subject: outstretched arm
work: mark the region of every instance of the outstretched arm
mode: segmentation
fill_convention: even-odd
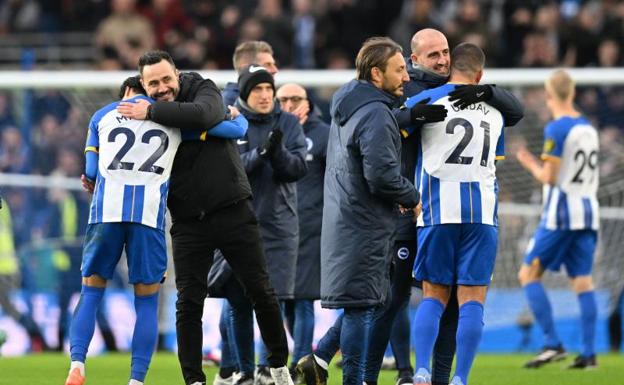
[[[543,184],[555,184],[560,167],[560,158],[553,156],[549,156],[545,157],[544,162],[541,162],[523,146],[517,151],[516,156],[520,164],[532,174],[536,180]]]
[[[453,91],[449,93],[449,101],[454,102],[453,105],[461,109],[465,109],[469,105],[483,101],[486,102],[501,112],[505,121],[505,126],[509,127],[514,125],[524,117],[524,110],[522,105],[518,99],[511,92],[504,88],[500,88],[490,84],[484,84],[482,85],[463,85],[459,86]]]

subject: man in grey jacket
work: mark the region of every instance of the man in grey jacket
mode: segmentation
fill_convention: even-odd
[[[389,289],[389,274],[396,208],[418,211],[418,194],[415,188],[400,172],[400,138],[397,124],[391,109],[403,92],[403,83],[408,80],[405,61],[400,46],[389,38],[371,38],[364,43],[356,59],[357,78],[341,87],[334,96],[331,107],[332,123],[330,130],[324,189],[325,198],[321,242],[321,305],[327,308],[344,308],[341,329],[340,347],[343,354],[343,384],[361,385],[363,376],[360,363],[366,356],[371,323],[376,310],[385,302]],[[327,364],[317,355],[307,357],[322,367]]]

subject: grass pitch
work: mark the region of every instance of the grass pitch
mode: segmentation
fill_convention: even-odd
[[[527,355],[486,355],[482,354],[477,356],[470,378],[470,385],[581,385],[614,385],[624,384],[624,355],[599,355],[598,360],[599,368],[595,370],[577,371],[566,370],[565,366],[571,362],[572,358],[534,370],[523,369],[522,364],[531,357]],[[0,357],[0,385],[63,385],[69,365],[69,357],[63,354],[38,354],[25,357],[15,358]],[[126,354],[109,354],[87,359],[87,380],[85,385],[126,385],[128,380],[130,356]],[[155,355],[145,383],[149,385],[184,385],[176,355],[169,353],[160,353]],[[341,385],[341,371],[332,365],[328,385]],[[380,385],[393,384],[396,373],[392,371],[382,371],[379,381]],[[210,385],[217,369],[209,366],[205,371]]]

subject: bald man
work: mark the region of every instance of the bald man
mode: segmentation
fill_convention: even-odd
[[[320,242],[323,201],[323,192],[327,146],[329,131],[329,125],[322,121],[320,115],[309,100],[306,90],[300,85],[293,83],[283,85],[277,90],[276,96],[282,110],[291,113],[299,109],[306,103],[309,107],[310,113],[300,117],[306,139],[307,149],[306,161],[308,169],[307,174],[297,182],[297,187],[299,226],[299,251],[297,259],[294,300],[286,302],[285,313],[288,328],[294,340],[291,369],[292,373],[298,360],[312,352],[312,346],[314,327],[314,300],[320,299]]]
[[[524,148],[517,152],[518,161],[544,186],[544,212],[540,223],[528,247],[527,253],[518,275],[531,309],[544,334],[544,350],[524,366],[528,368],[538,368],[548,363],[562,360],[566,353],[556,332],[550,303],[540,280],[545,270],[558,271],[564,264],[573,289],[577,294],[580,307],[583,350],[568,368],[575,369],[593,368],[597,366],[594,347],[597,310],[591,273],[599,225],[597,192],[598,186],[598,164],[599,144],[597,131],[585,117],[574,108],[575,85],[569,74],[561,69],[549,76],[545,84],[547,106],[554,119],[545,127],[542,163]]]
[[[396,384],[412,384],[414,371],[410,363],[410,323],[408,309],[412,280],[411,274],[416,252],[416,229],[411,216],[398,213],[393,258],[393,271],[391,293],[385,307],[377,313],[372,327],[364,379],[367,385],[376,384],[384,354],[390,335],[398,373]],[[406,60],[409,80],[403,87],[405,99],[428,89],[438,87],[446,83],[450,73],[450,52],[447,39],[441,32],[434,29],[423,29],[414,34],[411,41],[411,56]],[[449,94],[449,100],[455,101],[455,107],[462,108],[480,101],[486,101],[501,112],[507,126],[514,126],[523,116],[523,107],[510,91],[492,85],[466,85]],[[432,385],[449,385],[451,368],[455,351],[455,337],[458,319],[458,310],[456,294],[454,290],[441,320],[440,329],[434,350],[432,372]],[[325,336],[314,354],[305,356],[296,367],[308,385],[325,385],[327,376],[327,361],[337,352],[340,335],[333,326]],[[392,111],[400,128],[412,127],[418,129],[425,124],[445,120],[447,112],[443,106],[421,103],[409,108],[398,108]],[[401,174],[413,183],[418,155],[418,135],[402,139],[401,160]]]
[[[374,323],[364,380],[369,384],[376,382],[383,357],[383,352],[390,337],[398,372],[398,384],[411,383],[413,372],[409,362],[409,330],[410,324],[408,310],[410,291],[411,273],[416,253],[416,231],[411,218],[399,215],[395,242],[393,287],[391,300],[386,310]],[[449,80],[451,63],[450,52],[446,37],[438,30],[427,28],[414,33],[411,42],[411,54],[407,62],[410,81],[404,85],[404,97],[411,97],[425,90],[441,86]],[[514,126],[523,116],[523,107],[514,95],[506,89],[487,85],[466,85],[458,88],[449,94],[449,100],[454,102],[455,107],[462,109],[474,103],[485,101],[500,111],[507,126]],[[432,381],[433,385],[448,384],[455,348],[455,340],[458,318],[458,310],[455,289],[441,321],[440,332],[434,349]],[[425,124],[441,120],[430,117],[433,111],[424,109],[424,104],[417,104],[410,109],[402,108],[394,110],[400,128],[413,127],[417,129]],[[402,142],[401,162],[402,174],[414,182],[415,169],[418,158],[418,134],[415,139],[405,137]],[[442,108],[442,105],[431,105],[430,108]],[[391,329],[386,325],[394,325]]]

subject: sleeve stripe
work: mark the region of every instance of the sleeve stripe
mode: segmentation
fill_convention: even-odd
[[[560,157],[555,155],[549,154],[542,154],[541,157],[542,160],[549,160],[560,161],[561,159]]]
[[[505,155],[497,155],[495,158],[495,160],[504,160],[506,158]]]
[[[97,154],[99,153],[98,147],[92,146],[87,146],[85,149],[85,153],[89,151],[94,152]]]
[[[202,141],[205,141],[206,140],[207,132],[208,131],[203,131],[200,135],[199,139]]]

